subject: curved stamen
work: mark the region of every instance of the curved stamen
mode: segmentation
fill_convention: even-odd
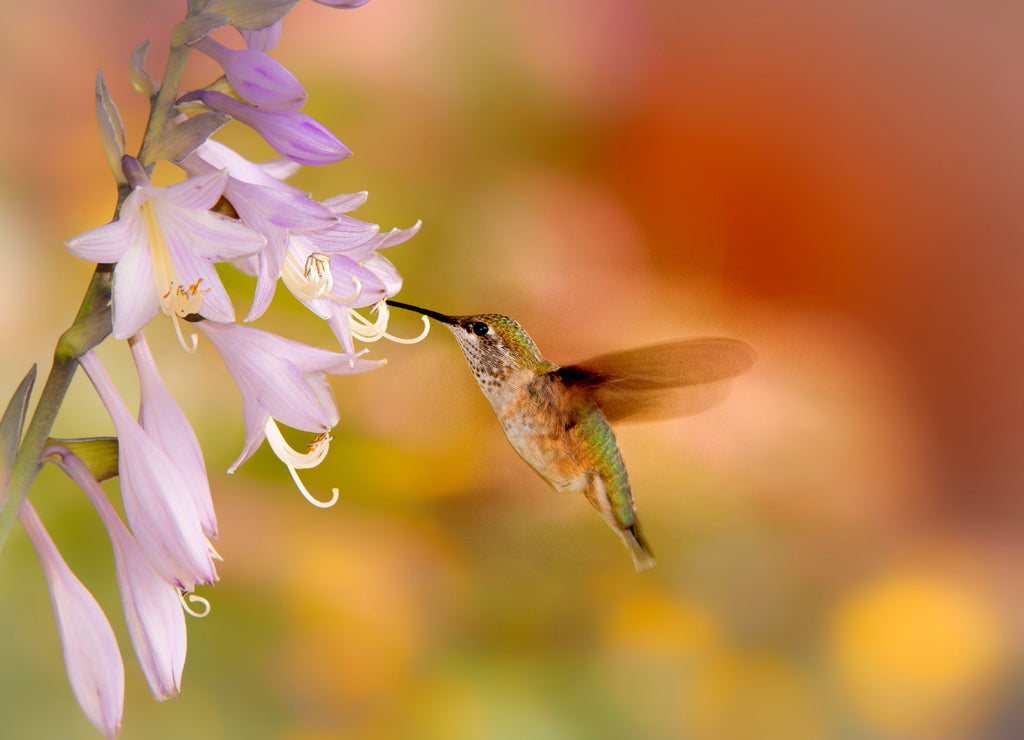
[[[308,469],[318,465],[325,459],[332,437],[327,433],[323,433],[317,436],[310,444],[305,453],[300,453],[291,447],[283,437],[273,418],[268,418],[264,428],[267,441],[271,448],[278,457],[287,467],[297,488],[307,501],[318,508],[329,508],[335,505],[340,497],[340,489],[332,488],[332,497],[326,501],[321,501],[313,496],[298,477],[297,469]]]
[[[202,277],[187,289],[177,283],[171,282],[168,290],[161,298],[160,303],[162,311],[171,318],[179,344],[187,354],[193,354],[196,350],[198,342],[198,337],[196,333],[191,334],[187,343],[181,329],[179,319],[197,313],[201,310],[203,300],[202,296],[209,289],[200,289]]]
[[[310,298],[319,298],[329,294],[333,288],[333,275],[329,268],[330,257],[320,253],[312,253],[307,258],[303,273],[303,278],[306,284],[305,291],[310,294]]]
[[[331,256],[320,253],[312,253],[306,258],[304,266],[300,269],[295,255],[289,251],[283,266],[281,276],[289,290],[301,300],[311,300],[319,298],[326,298],[339,303],[345,303],[355,300],[361,294],[361,281],[355,276],[351,277],[355,287],[354,292],[349,296],[339,298],[331,295],[334,287],[334,277],[329,267]]]
[[[424,328],[418,336],[411,338],[398,337],[387,332],[386,328],[389,320],[389,314],[386,304],[383,300],[373,305],[371,313],[377,313],[377,317],[373,322],[352,309],[347,310],[349,325],[353,337],[367,343],[378,341],[383,338],[396,343],[405,344],[413,344],[423,340],[429,333],[430,325],[428,317],[423,316]]]
[[[355,286],[355,289],[352,295],[344,298],[336,298],[332,297],[332,300],[341,303],[346,303],[355,300],[361,294],[361,282],[358,277],[352,276],[351,278]]]
[[[194,354],[198,345],[198,335],[194,333],[191,334],[187,343],[181,328],[180,320],[177,314],[172,314],[171,317],[176,337],[180,346],[186,354]]]
[[[177,590],[179,600],[184,611],[191,616],[198,618],[206,617],[211,612],[211,606],[209,600],[193,593],[188,594],[188,603],[186,603],[184,591]],[[202,611],[195,611],[189,604],[191,603],[200,603],[204,606]]]

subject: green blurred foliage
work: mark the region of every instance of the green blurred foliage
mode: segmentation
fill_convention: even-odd
[[[1019,290],[1018,181],[1022,54],[1008,34],[1020,12],[950,3],[892,8],[612,0],[494,4],[378,0],[349,13],[300,2],[274,55],[301,77],[311,96],[308,108],[356,152],[335,167],[302,170],[295,181],[318,196],[367,189],[371,199],[357,214],[386,228],[425,222],[417,238],[387,252],[406,278],[401,298],[453,314],[496,310],[516,316],[555,362],[678,336],[726,333],[750,341],[762,357],[722,406],[692,419],[625,427],[618,434],[658,567],[637,576],[620,544],[584,502],[557,498],[510,450],[451,339],[441,330],[416,346],[370,346],[386,369],[333,381],[342,417],[327,463],[303,477],[315,494],[339,485],[342,502],[325,512],[306,505],[273,455],[263,449],[232,477],[223,473],[242,445],[240,402],[210,346],[186,358],[161,320],[148,333],[162,371],[203,441],[220,522],[222,563],[209,618],[192,620],[182,696],[158,705],[129,656],[124,737],[265,738],[692,738],[699,740],[854,738],[1011,738],[1024,733],[1020,717],[1020,485]],[[85,285],[90,267],[65,254],[60,242],[109,218],[115,197],[92,121],[93,72],[100,66],[137,146],[146,111],[125,81],[128,55],[139,40],[153,38],[150,70],[157,71],[181,3],[110,1],[10,8],[2,39],[9,109],[0,123],[2,253],[6,261],[0,331],[9,352],[0,379],[12,390],[32,362],[45,364]],[[5,737],[94,738],[67,688],[42,577],[23,533],[15,530],[0,559],[0,709]],[[106,608],[127,651],[109,548],[84,496],[48,469],[30,495],[68,562]],[[65,437],[112,433],[99,402],[79,377],[54,434]],[[334,338],[283,291],[258,326],[329,347]],[[136,382],[125,347],[100,349],[130,407],[137,403]],[[227,126],[221,138],[256,159],[272,155],[250,132]],[[243,314],[253,281],[222,271]],[[417,320],[395,315],[392,331],[412,336]],[[195,82],[207,80],[213,65],[196,58]]]

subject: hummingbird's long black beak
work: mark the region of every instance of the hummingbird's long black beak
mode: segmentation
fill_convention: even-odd
[[[389,306],[403,309],[421,314],[427,316],[445,324],[453,325],[457,323],[454,318],[431,310],[392,300],[389,299],[385,301]]]

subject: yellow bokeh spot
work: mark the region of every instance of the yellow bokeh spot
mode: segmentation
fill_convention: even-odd
[[[797,664],[780,652],[768,649],[724,650],[704,664],[695,674],[691,685],[683,697],[685,736],[697,740],[825,740],[828,736],[816,692],[810,680]]]
[[[654,592],[641,592],[631,595],[622,602],[606,624],[606,634],[609,645],[628,652],[692,659],[702,657],[717,647],[720,641],[719,627],[713,616],[700,604]]]
[[[922,572],[895,572],[868,584],[841,601],[833,615],[829,630],[829,654],[841,691],[863,722],[887,733],[916,737],[964,726],[977,716],[984,698],[998,676],[1005,651],[1005,636],[994,604],[981,588],[962,579]]]

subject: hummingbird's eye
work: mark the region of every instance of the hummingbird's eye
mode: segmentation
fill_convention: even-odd
[[[489,330],[489,326],[483,322],[477,321],[472,324],[470,328],[471,328],[472,332],[478,336],[485,336]]]

